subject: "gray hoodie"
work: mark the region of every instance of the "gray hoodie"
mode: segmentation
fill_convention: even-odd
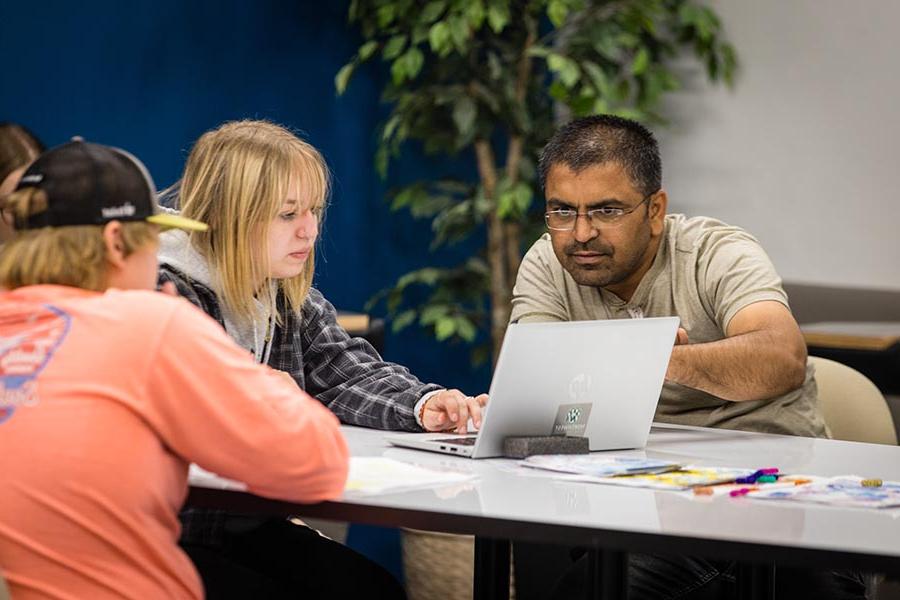
[[[163,232],[160,236],[159,262],[170,265],[187,275],[192,279],[212,289],[220,297],[221,287],[218,283],[206,260],[194,247],[190,242],[188,232],[174,229]],[[253,353],[257,361],[266,364],[271,349],[268,341],[272,339],[275,322],[273,314],[263,302],[255,300],[256,317],[250,322],[239,318],[222,303],[221,308],[226,332],[242,347]]]

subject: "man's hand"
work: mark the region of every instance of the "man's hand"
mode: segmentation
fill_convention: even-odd
[[[467,422],[470,417],[476,429],[480,429],[482,416],[482,407],[486,405],[488,400],[487,394],[482,394],[476,397],[467,396],[460,391],[455,389],[440,391],[428,399],[423,407],[422,422],[426,431],[440,431],[453,430],[457,433],[463,434],[468,432]]]
[[[681,327],[679,327],[676,335],[675,346],[681,345],[685,345],[689,343],[688,335],[685,329]]]

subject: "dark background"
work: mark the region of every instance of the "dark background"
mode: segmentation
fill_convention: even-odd
[[[361,311],[367,299],[408,270],[432,264],[453,264],[474,247],[463,245],[431,259],[427,254],[431,224],[389,210],[384,196],[390,187],[416,178],[475,171],[468,155],[453,161],[426,158],[413,147],[402,161],[393,165],[387,182],[380,179],[372,166],[378,125],[388,110],[379,101],[380,82],[387,70],[375,63],[357,72],[344,96],[336,97],[332,78],[359,45],[359,34],[346,23],[347,2],[308,2],[293,0],[137,1],[88,0],[84,2],[2,3],[0,10],[0,54],[4,68],[0,81],[0,120],[16,121],[30,128],[50,147],[75,136],[128,149],[145,162],[160,189],[177,180],[191,145],[203,132],[229,119],[266,118],[298,130],[323,152],[334,174],[335,188],[320,240],[315,284],[339,309]],[[409,367],[420,378],[475,393],[488,390],[490,368],[471,369],[467,347],[439,344],[414,327],[394,336],[389,327],[384,356]]]

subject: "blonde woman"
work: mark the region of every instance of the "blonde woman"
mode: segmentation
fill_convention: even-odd
[[[177,513],[187,493],[188,466],[190,462],[246,483],[258,494],[311,502],[337,497],[345,485],[349,455],[335,416],[284,378],[253,361],[216,324],[185,301],[155,292],[159,226],[203,229],[203,223],[156,212],[154,187],[141,162],[121,150],[75,141],[47,152],[27,169],[16,191],[2,202],[15,219],[15,234],[0,252],[0,324],[0,560],[13,598],[143,598],[202,599],[202,583],[189,559],[174,542],[178,535]]]
[[[253,354],[257,361],[287,373],[301,387],[324,404],[345,423],[383,429],[464,431],[470,415],[477,428],[486,396],[473,397],[419,381],[402,366],[383,361],[366,340],[351,337],[337,324],[334,307],[311,285],[314,269],[315,243],[330,190],[329,172],[319,151],[284,128],[266,121],[229,122],[203,135],[191,150],[175,201],[182,215],[210,223],[210,232],[172,232],[164,235],[160,256],[162,282],[173,282],[181,294],[216,319],[240,345]],[[192,510],[184,515],[183,545],[199,560],[202,553],[210,567],[202,570],[211,597],[227,597],[234,588],[235,564],[289,581],[308,595],[318,592],[302,587],[317,583],[296,560],[285,569],[269,557],[287,545],[308,546],[313,539],[303,529],[269,521],[250,528],[244,518],[240,543],[227,533],[223,515]],[[258,550],[245,552],[248,562],[225,550],[226,546],[248,548],[251,536]],[[335,577],[349,586],[362,586],[363,579]]]

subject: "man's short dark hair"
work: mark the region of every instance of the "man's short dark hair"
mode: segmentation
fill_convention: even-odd
[[[617,163],[622,166],[640,192],[646,197],[661,189],[662,168],[658,145],[652,133],[644,126],[632,120],[610,115],[597,115],[575,119],[557,131],[543,149],[539,164],[540,184],[545,190],[547,175],[553,165],[562,164],[577,172],[594,165]]]

